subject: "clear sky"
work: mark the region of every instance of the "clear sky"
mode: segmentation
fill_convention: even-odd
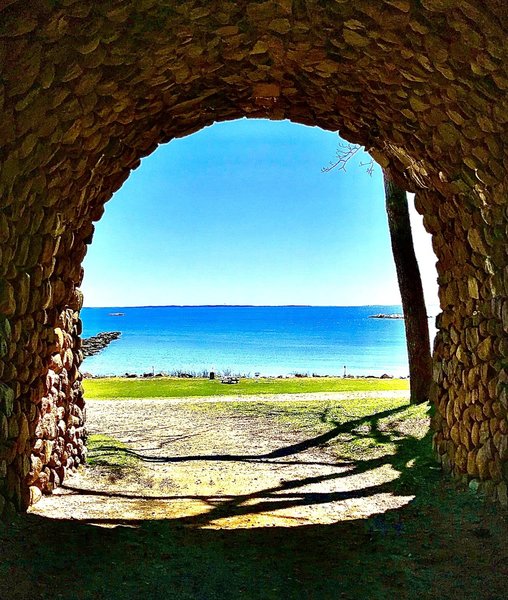
[[[400,300],[389,240],[381,171],[377,165],[372,178],[358,164],[369,157],[357,155],[344,171],[320,172],[334,158],[339,141],[337,134],[284,121],[243,120],[218,124],[161,146],[141,164],[107,205],[85,259],[84,306],[114,306],[224,304],[280,305],[285,304],[336,305],[399,304]],[[413,212],[413,231],[428,303],[437,303],[435,260],[430,241],[421,224],[421,218]]]

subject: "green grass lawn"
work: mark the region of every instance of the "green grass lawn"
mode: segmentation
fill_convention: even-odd
[[[219,381],[197,378],[188,379],[172,378],[138,379],[115,378],[93,379],[85,379],[83,383],[86,397],[96,399],[198,397],[267,394],[283,394],[329,392],[346,392],[350,391],[361,392],[400,390],[409,390],[409,381],[401,379],[350,379],[327,377],[321,378],[302,378],[280,379],[263,378],[258,380],[250,379],[243,379],[237,384],[223,384]]]
[[[132,454],[125,451],[128,449],[127,445],[115,438],[107,435],[99,434],[92,434],[87,439],[87,447],[88,451],[87,464],[93,467],[105,467],[112,471],[121,471],[127,469],[135,468],[138,463],[138,459]]]

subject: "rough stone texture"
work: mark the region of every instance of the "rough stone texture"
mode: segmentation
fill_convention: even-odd
[[[438,262],[441,307],[435,349],[433,400],[437,408],[434,420],[436,451],[447,470],[505,505],[507,501],[508,463],[508,273],[506,204],[508,156],[505,146],[508,118],[508,13],[502,0],[437,0],[270,0],[264,1],[182,0],[176,3],[160,0],[57,0],[53,2],[9,0],[0,4],[0,352],[0,507],[4,515],[26,508],[39,489],[48,491],[83,459],[83,402],[80,385],[80,299],[81,263],[105,203],[145,156],[160,144],[218,121],[246,116],[284,119],[339,131],[347,140],[364,145],[401,185],[417,193],[417,204],[432,235]]]

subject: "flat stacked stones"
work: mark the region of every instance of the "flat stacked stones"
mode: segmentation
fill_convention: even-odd
[[[508,156],[505,147],[508,120],[507,13],[501,0],[484,0],[480,8],[469,0],[336,0],[198,1],[164,2],[160,0],[64,0],[57,2],[6,0],[0,10],[0,335],[0,515],[26,509],[41,491],[49,491],[85,458],[83,435],[84,408],[79,375],[82,261],[105,203],[146,155],[163,143],[218,121],[246,116],[283,119],[340,131],[343,138],[365,145],[405,188],[417,192],[417,204],[433,237],[438,269],[442,312],[435,347],[435,448],[445,468],[502,503],[507,504],[508,453],[508,273],[506,204]]]

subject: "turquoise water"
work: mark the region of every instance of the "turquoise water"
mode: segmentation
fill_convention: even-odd
[[[82,309],[83,337],[106,331],[121,331],[123,335],[98,355],[85,359],[81,370],[97,375],[122,375],[126,373],[193,371],[213,370],[220,372],[227,370],[240,374],[285,375],[300,373],[327,375],[343,375],[345,365],[348,375],[384,374],[406,376],[408,371],[403,320],[369,319],[369,315],[380,313],[401,313],[400,306],[330,307],[220,307],[136,307],[86,308]],[[111,313],[124,313],[116,317]]]

